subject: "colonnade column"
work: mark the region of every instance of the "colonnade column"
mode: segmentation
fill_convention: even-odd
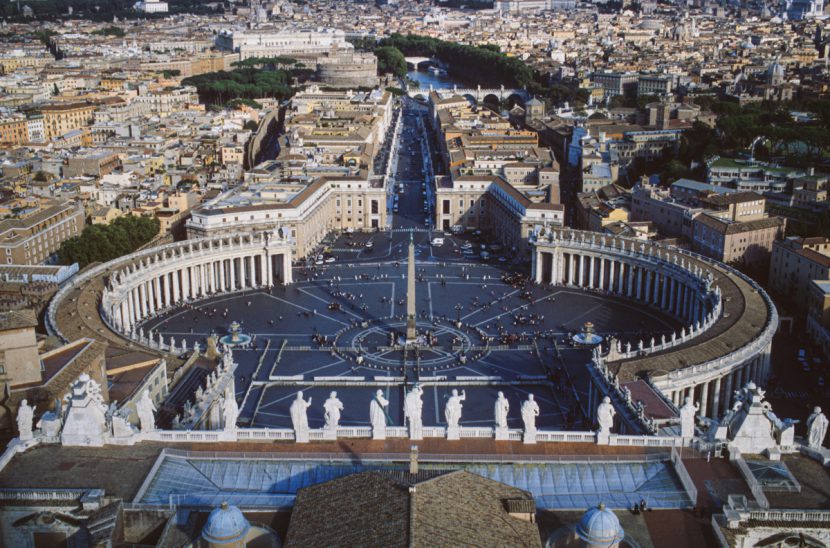
[[[172,297],[170,277],[170,273],[163,274],[164,288],[164,302],[165,308],[169,308],[172,304]]]
[[[247,257],[243,255],[240,259],[240,268],[239,272],[240,286],[242,289],[246,289],[247,285],[247,271],[246,273],[247,265]]]
[[[230,269],[229,268],[230,283],[229,288],[232,292],[236,290],[236,258],[231,258],[229,261],[229,265]]]
[[[572,253],[570,253],[569,267],[570,273],[568,283],[570,285],[575,285],[576,267],[576,256]]]
[[[599,259],[599,276],[598,287],[602,290],[606,290],[605,275],[605,259],[601,257]]]
[[[707,416],[708,394],[710,386],[710,382],[706,381],[702,386],[701,391],[700,414],[703,416]]]
[[[610,259],[609,264],[609,279],[608,290],[611,292],[615,292],[617,287],[615,277],[615,273],[616,261]]]
[[[293,274],[291,262],[291,254],[288,252],[283,252],[283,284],[288,285],[293,283]],[[551,268],[552,276],[554,271],[553,265],[553,261],[554,255],[552,254],[551,262],[552,261]]]
[[[143,283],[139,285],[139,294],[140,316],[142,319],[147,316],[147,309],[146,296],[147,292],[146,289],[146,285]]]
[[[589,266],[589,274],[588,287],[592,289],[594,288],[595,270],[596,257],[592,256],[588,256]]]
[[[731,406],[732,402],[732,379],[733,373],[728,373],[730,374],[725,375],[725,385],[723,399],[724,397],[723,406],[723,413]]]
[[[179,276],[180,276],[180,271],[176,270],[171,273],[172,283],[173,296],[173,300],[177,303],[181,301],[181,292]]]
[[[720,412],[719,408],[720,404],[721,377],[717,377],[714,382],[715,382],[713,390],[711,412],[707,415],[711,418],[718,418]]]
[[[641,267],[637,267],[636,297],[638,301],[642,299],[643,291],[642,283],[643,281],[643,270]]]

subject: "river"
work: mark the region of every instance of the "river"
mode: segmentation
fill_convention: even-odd
[[[411,80],[419,82],[421,91],[422,90],[428,91],[431,84],[436,89],[445,89],[452,88],[455,84],[460,88],[466,87],[462,83],[457,81],[445,74],[438,75],[428,70],[422,71],[409,71],[406,76]]]

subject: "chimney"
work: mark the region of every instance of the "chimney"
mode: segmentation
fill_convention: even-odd
[[[410,454],[409,473],[413,475],[418,473],[418,446],[412,444]]]

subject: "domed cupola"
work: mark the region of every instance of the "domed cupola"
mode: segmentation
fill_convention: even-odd
[[[229,546],[244,546],[244,542],[251,527],[249,523],[237,506],[228,505],[228,502],[223,502],[220,507],[213,510],[209,516],[205,526],[202,531],[202,538],[209,543],[210,547]]]
[[[583,546],[594,548],[607,548],[616,547],[624,538],[624,532],[616,515],[610,510],[606,509],[605,505],[601,503],[596,507],[590,508],[583,515],[576,527],[575,531],[577,535],[583,542]]]

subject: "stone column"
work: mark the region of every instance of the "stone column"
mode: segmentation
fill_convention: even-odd
[[[627,295],[629,298],[633,298],[635,294],[634,291],[634,280],[635,276],[634,267],[631,263],[626,266],[628,281],[628,290]]]
[[[139,299],[140,307],[141,319],[144,319],[147,315],[147,292],[145,283],[141,283],[139,286]]]
[[[609,292],[616,292],[617,286],[615,278],[615,274],[616,260],[609,260],[609,279],[608,288]]]
[[[260,266],[261,278],[261,286],[267,286],[268,284],[267,280],[268,278],[266,271],[267,264],[268,260],[268,256],[267,252],[263,252],[260,256],[261,262]]]
[[[599,278],[597,287],[601,290],[605,291],[607,287],[605,280],[605,260],[602,256],[597,260],[599,260]]]
[[[592,256],[588,256],[589,266],[589,276],[588,287],[592,289],[595,287],[595,269],[596,257]]]
[[[542,276],[543,252],[537,248],[532,255],[532,261],[531,270],[533,273],[533,282],[540,284],[544,283]]]
[[[576,285],[576,261],[578,256],[572,252],[569,254],[570,258],[569,263],[570,268],[569,285]]]
[[[225,269],[225,260],[221,259],[216,263],[218,267],[218,282],[219,292],[223,292],[227,291]]]
[[[642,300],[643,292],[643,268],[638,266],[637,269],[636,294],[636,298],[638,301]]]
[[[239,276],[239,283],[242,290],[246,289],[247,285],[247,280],[246,276],[247,274],[246,270],[247,266],[247,256],[243,256],[238,260],[240,261]]]
[[[237,287],[236,278],[236,259],[232,257],[229,261],[229,268],[230,284],[229,291],[235,291]]]
[[[683,300],[683,309],[682,316],[685,321],[688,321],[690,316],[690,297],[691,291],[689,287],[684,285]]]
[[[164,303],[166,308],[168,308],[172,305],[171,294],[171,288],[170,273],[164,273],[163,276]]]
[[[282,254],[283,266],[283,282],[286,286],[293,283],[293,274],[291,262],[291,253],[287,251]],[[553,274],[553,263],[551,266],[551,271]],[[551,259],[553,262],[553,253]]]
[[[646,303],[650,303],[653,297],[653,293],[654,289],[653,285],[654,281],[654,272],[650,269],[646,271],[645,278],[646,278],[645,289],[643,299]]]
[[[722,413],[726,413],[726,410],[730,408],[732,404],[733,390],[733,381],[734,371],[724,376],[725,380],[725,385],[723,397],[723,406]]]
[[[130,329],[136,324],[137,320],[136,312],[135,307],[135,299],[134,290],[130,290],[127,294],[127,300],[128,310],[130,322]]]
[[[673,313],[675,313],[675,297],[677,286],[675,279],[672,276],[669,280],[670,289],[669,287],[669,303],[668,310]]]
[[[711,418],[718,418],[720,411],[720,403],[721,381],[721,377],[717,377],[714,382],[715,382],[712,395],[713,400],[712,403],[711,410],[707,415]]]
[[[161,290],[160,285],[160,281],[158,277],[154,277],[152,280],[152,291],[153,295],[151,297],[151,307],[153,310],[153,312],[162,308]]]
[[[173,297],[173,302],[179,302],[181,299],[181,292],[179,276],[181,271],[179,270],[174,270],[171,274],[172,281]]]
[[[699,414],[702,416],[708,416],[707,406],[708,404],[708,395],[710,387],[710,382],[708,381],[702,385],[701,391],[700,408]]]

